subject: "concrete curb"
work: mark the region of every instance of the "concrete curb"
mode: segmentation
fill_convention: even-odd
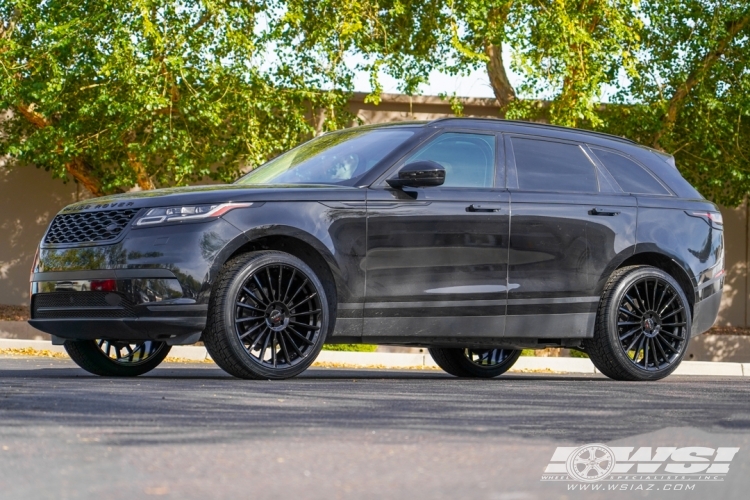
[[[746,363],[750,362],[750,335],[731,335],[723,334],[719,335],[706,334],[691,338],[685,357],[685,361],[700,361]],[[12,321],[0,320],[0,339],[29,340],[49,341],[49,335],[34,328],[25,321]],[[378,352],[387,352],[379,349]]]
[[[354,352],[336,351],[322,351],[316,360],[318,365],[337,364],[364,367],[421,369],[438,367],[428,353],[413,354],[407,353]],[[598,372],[589,359],[580,358],[530,357],[525,356],[518,359],[511,372],[540,372],[594,374]],[[674,374],[676,375],[750,377],[750,363],[691,361],[683,361]],[[63,346],[54,346],[49,341],[12,339],[0,339],[0,349],[22,349],[29,348],[41,351],[45,350],[60,353],[65,353]],[[171,351],[169,357],[195,361],[204,361],[210,358],[205,348],[197,346],[174,346]]]
[[[376,366],[390,368],[416,368],[433,367],[437,368],[437,366],[428,354],[364,352],[328,351],[325,350],[320,352],[315,363],[334,363],[351,365]]]
[[[591,361],[586,358],[543,357],[521,356],[511,369],[511,371],[546,371],[568,373],[580,373],[593,374],[598,372]]]

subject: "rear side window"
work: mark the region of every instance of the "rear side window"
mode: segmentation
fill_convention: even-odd
[[[624,192],[636,194],[649,194],[666,195],[670,194],[654,177],[637,163],[620,154],[600,149],[591,148],[620,186]]]
[[[598,183],[594,165],[579,145],[515,137],[511,138],[517,173],[519,189],[541,191],[592,192],[598,192]]]

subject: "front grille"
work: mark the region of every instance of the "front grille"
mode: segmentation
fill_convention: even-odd
[[[124,295],[115,292],[93,291],[85,291],[81,292],[66,292],[40,293],[33,296],[32,303],[32,318],[37,319],[68,318],[111,318],[134,317],[133,303]]]
[[[45,243],[50,244],[84,243],[99,242],[106,242],[115,240],[139,211],[136,209],[125,209],[121,210],[114,210],[65,214],[60,214],[55,217],[45,237]]]

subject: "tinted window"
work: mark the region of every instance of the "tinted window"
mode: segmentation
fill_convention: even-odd
[[[513,151],[515,158],[519,188],[526,190],[581,192],[598,192],[598,185],[595,167],[580,147],[576,145],[540,140],[520,138],[512,138]]]
[[[490,135],[459,133],[444,133],[411,156],[404,164],[422,160],[430,160],[441,164],[446,170],[446,178],[443,187],[492,187],[494,183],[495,145],[495,135]]]
[[[639,194],[659,194],[664,195],[669,193],[654,177],[635,162],[622,155],[604,150],[598,149],[593,149],[596,155],[625,192]]]
[[[254,170],[236,182],[240,184],[296,184],[300,183],[353,185],[356,179],[363,175],[397,147],[413,136],[415,130],[404,128],[361,129],[354,128],[344,131],[326,134],[309,141]]]

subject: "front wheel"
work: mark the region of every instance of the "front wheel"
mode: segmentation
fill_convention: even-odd
[[[323,285],[310,267],[297,257],[278,251],[263,251],[245,254],[231,260],[224,266],[212,292],[209,308],[208,324],[203,336],[206,348],[214,361],[229,374],[246,379],[285,379],[298,375],[312,364],[322,347],[328,327],[329,307]]]
[[[448,348],[430,348],[429,353],[438,366],[451,375],[467,378],[492,378],[507,372],[515,363],[521,354],[521,350],[501,349]]]
[[[99,376],[134,377],[147,373],[157,367],[167,356],[172,347],[163,342],[149,341],[136,342],[96,339],[98,340],[67,340],[64,344],[64,348],[73,361],[80,367],[89,372]]]
[[[605,375],[615,380],[652,381],[661,379],[672,373],[681,362],[689,343],[691,328],[691,316],[688,301],[682,289],[673,277],[660,269],[648,266],[632,266],[619,269],[612,275],[606,286],[599,305],[594,337],[584,342],[585,351],[596,367]]]

